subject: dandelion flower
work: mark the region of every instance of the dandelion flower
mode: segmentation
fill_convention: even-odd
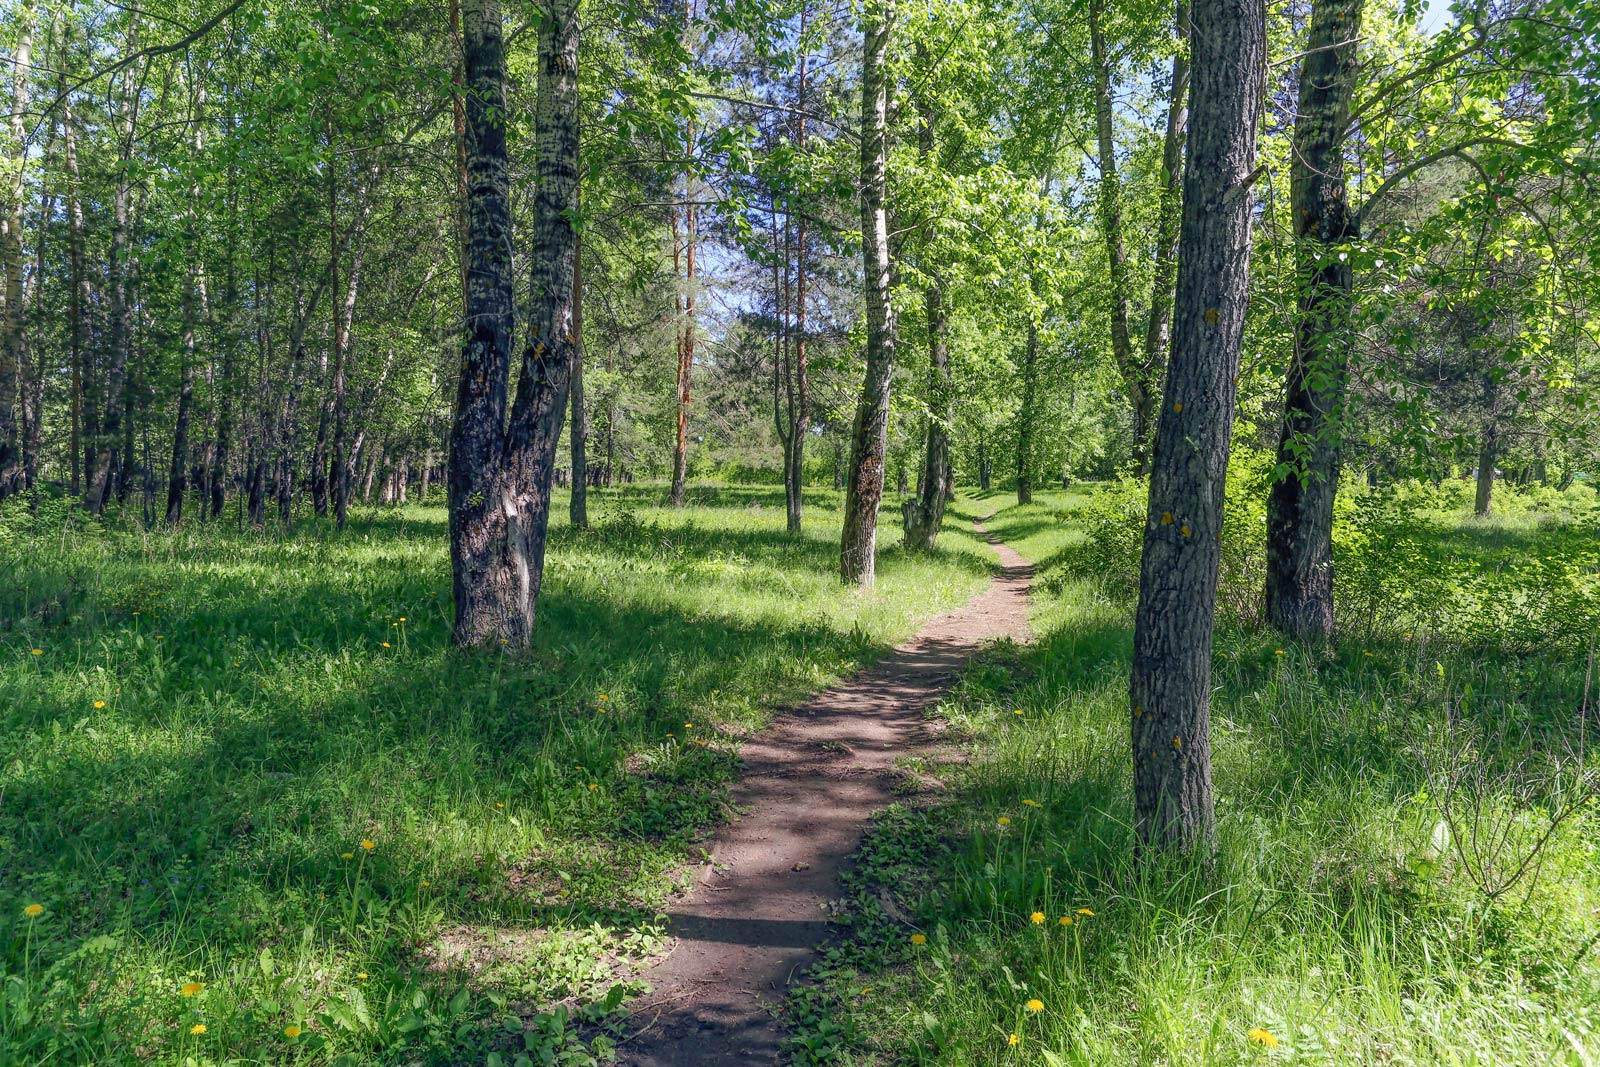
[[[400,623],[404,623],[408,620],[406,616],[400,616],[397,621]]]
[[[1024,799],[1021,803],[1025,806],[1035,808],[1043,807],[1038,801],[1031,799]]]
[[[1248,1031],[1247,1036],[1248,1040],[1270,1049],[1278,1046],[1279,1042],[1275,1035],[1264,1028],[1256,1027]]]
[[[693,722],[684,722],[683,728],[687,730],[695,728]]]
[[[914,945],[920,946],[926,944],[927,940],[926,936],[921,933],[913,933],[910,938],[910,942]]]
[[[23,910],[24,914],[31,918],[37,917],[43,913],[45,909],[43,905],[39,903],[29,903]]]
[[[1060,926],[1067,927],[1074,924],[1074,920],[1072,916],[1068,915],[1063,915],[1058,919],[1058,923]]]
[[[1036,925],[1042,925],[1045,921],[1046,917],[1044,913],[1040,911],[1036,911],[1030,914],[1030,921]]]
[[[503,802],[496,802],[494,806],[498,809],[503,809],[505,806]]]
[[[390,642],[384,641],[386,642],[382,642],[382,647],[387,649],[392,647]]]
[[[1026,1009],[1031,1013],[1039,1013],[1044,1009],[1044,1005],[1042,1001],[1036,998],[1028,1000],[1025,1005]]]
[[[354,858],[354,852],[343,852],[340,859],[349,860]]]
[[[105,700],[97,700],[93,702],[93,706],[96,710],[105,708],[106,704]]]
[[[356,976],[358,980],[362,980],[363,981],[367,980],[369,976],[367,972],[358,972]]]
[[[360,842],[360,846],[363,850],[370,851],[375,849],[376,845],[375,841],[368,839],[364,839]]]
[[[1077,909],[1077,914],[1083,916],[1092,917],[1096,914],[1090,909],[1086,907]]]
[[[187,998],[191,998],[197,995],[203,991],[204,985],[199,982],[189,982],[182,986],[179,991],[181,996]]]
[[[426,888],[431,885],[430,881],[426,880],[422,880],[420,883],[421,887]]]
[[[1023,709],[1015,709],[1013,714],[1019,716],[1024,714]]]
[[[871,986],[861,988],[860,995],[863,996],[868,995],[871,991]]]
[[[1007,826],[1011,824],[1011,819],[1007,816],[1001,816],[997,821],[999,826]]]
[[[1281,656],[1285,655],[1285,650],[1281,649],[1276,649],[1274,655]]]
[[[43,650],[40,648],[32,648],[30,651],[32,655],[36,656],[40,656],[43,654]]]
[[[190,1034],[195,1035],[203,1035],[207,1030],[206,1024],[201,1023],[197,1023],[190,1028]]]
[[[296,1025],[288,1025],[283,1031],[285,1038],[294,1039],[300,1036],[302,1032],[302,1028]]]
[[[1020,1042],[1020,1038],[1015,1032],[1008,1035],[1008,1046],[1015,1046]]]
[[[591,791],[595,791],[599,788],[598,784],[594,782],[590,782],[587,788]]]

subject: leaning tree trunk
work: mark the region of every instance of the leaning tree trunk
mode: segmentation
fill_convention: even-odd
[[[1158,426],[1143,547],[1131,685],[1136,831],[1142,845],[1159,849],[1208,850],[1215,836],[1209,730],[1212,645],[1225,482],[1236,402],[1240,344],[1248,295],[1253,171],[1265,59],[1265,18],[1261,0],[1197,0],[1193,13],[1194,77],[1190,146],[1185,175],[1174,333],[1165,397]]]
[[[514,406],[508,423],[505,417],[514,316],[509,168],[505,126],[504,51],[499,0],[468,0],[463,6],[463,53],[467,89],[469,287],[466,302],[467,341],[463,352],[448,477],[455,614],[454,638],[458,644],[526,646],[532,635],[542,571],[554,461],[567,401],[567,387],[574,354],[573,277],[577,246],[578,46],[577,0],[553,0],[539,21],[535,223],[529,250],[531,284],[528,337]]]
[[[886,205],[886,175],[888,91],[887,52],[895,14],[895,0],[869,0],[864,16],[860,182],[866,314],[866,373],[854,420],[841,549],[841,578],[869,589],[875,582],[876,525],[884,484],[890,395],[895,359],[895,321],[890,299],[890,267]]]
[[[587,506],[588,472],[587,445],[590,429],[583,384],[582,311],[582,242],[579,234],[573,255],[573,286],[572,305],[573,331],[573,356],[571,376],[571,414],[569,434],[572,463],[572,483],[569,504],[569,522],[574,528],[583,529],[588,527]]]
[[[1345,136],[1356,75],[1356,56],[1363,0],[1316,0],[1302,69],[1291,168],[1291,211],[1296,234],[1298,309],[1294,349],[1287,373],[1285,410],[1277,453],[1279,476],[1270,489],[1267,511],[1265,610],[1267,623],[1290,636],[1328,640],[1334,629],[1332,526],[1340,458],[1339,436],[1351,332],[1352,271],[1337,247],[1357,239],[1357,219],[1348,205],[1344,181]]]

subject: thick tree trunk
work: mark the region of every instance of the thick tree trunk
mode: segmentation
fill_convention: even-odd
[[[582,263],[582,242],[579,234],[573,254],[573,283],[572,306],[573,328],[573,357],[571,377],[571,411],[569,435],[572,464],[572,484],[569,505],[569,522],[574,528],[583,529],[588,527],[587,506],[588,472],[587,443],[590,430],[583,384],[582,300],[583,296]]]
[[[1492,497],[1495,478],[1495,466],[1499,456],[1498,428],[1492,415],[1482,433],[1475,479],[1475,497],[1474,512],[1477,517],[1486,517],[1492,513]]]
[[[24,185],[23,176],[26,157],[26,121],[28,112],[35,5],[33,0],[24,0],[18,10],[17,35],[12,55],[12,94],[5,164],[4,212],[0,216],[0,273],[3,277],[0,308],[0,501],[22,488],[24,477],[21,441],[15,414],[20,400],[19,383],[24,377],[23,254]]]
[[[88,481],[86,505],[91,514],[100,514],[115,488],[113,474],[117,446],[124,446],[123,481],[131,474],[132,426],[127,416],[129,405],[128,373],[134,325],[129,290],[131,266],[130,225],[130,176],[135,100],[134,66],[124,72],[121,97],[124,116],[118,116],[123,140],[113,198],[113,219],[110,254],[110,350],[105,383],[103,412],[95,446],[92,474]],[[126,48],[137,50],[137,30],[130,27]],[[138,26],[135,12],[130,26]]]
[[[504,49],[498,0],[467,0],[463,8],[463,44],[467,89],[469,276],[467,327],[452,440],[449,482],[456,643],[469,647],[499,642],[521,648],[531,639],[541,579],[555,454],[565,410],[574,346],[573,279],[576,244],[578,136],[578,25],[576,0],[552,0],[539,22],[535,224],[529,251],[531,282],[528,340],[510,423],[504,419],[514,318],[510,249],[512,242],[504,83]]]
[[[887,121],[889,89],[887,70],[887,52],[895,15],[895,0],[869,0],[863,17],[864,31],[860,173],[866,315],[865,379],[855,415],[841,548],[841,577],[866,589],[874,585],[877,516],[884,485],[888,421],[895,354],[895,321],[890,299],[890,266],[886,203]]]
[[[1212,644],[1225,482],[1236,402],[1240,344],[1248,296],[1253,170],[1265,64],[1265,16],[1260,0],[1197,0],[1193,13],[1194,75],[1190,146],[1185,175],[1174,340],[1154,454],[1142,563],[1131,684],[1136,830],[1142,845],[1161,849],[1208,850],[1214,837],[1209,728]]]
[[[1363,0],[1316,0],[1302,70],[1291,169],[1291,210],[1297,237],[1298,314],[1293,355],[1287,372],[1285,410],[1277,453],[1279,476],[1270,489],[1267,510],[1265,612],[1268,623],[1289,636],[1327,640],[1334,630],[1332,526],[1340,458],[1340,429],[1351,328],[1352,271],[1337,247],[1357,238],[1357,222],[1347,202],[1344,175],[1345,136],[1356,73],[1356,52]]]
[[[71,493],[75,499],[81,496],[84,471],[84,372],[83,319],[86,308],[92,306],[92,294],[83,259],[83,240],[84,220],[81,200],[78,193],[79,171],[76,148],[76,120],[63,72],[61,76],[61,95],[63,99],[62,124],[67,175],[68,249],[71,288],[69,337],[71,366],[69,461],[71,469]]]

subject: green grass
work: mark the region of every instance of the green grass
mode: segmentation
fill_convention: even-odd
[[[680,513],[659,508],[659,486],[594,494],[594,530],[553,529],[536,647],[526,655],[453,651],[445,515],[438,506],[358,511],[343,534],[312,520],[288,534],[191,525],[173,534],[6,513],[0,541],[0,1064],[11,1065],[480,1063],[494,1053],[604,1060],[612,1011],[633,987],[614,984],[661,946],[658,910],[702,853],[698,841],[722,816],[737,743],[779,707],[868,663],[930,615],[963,601],[988,578],[992,556],[955,517],[931,559],[884,550],[875,594],[846,592],[836,579],[838,497],[809,493],[806,537],[785,534],[781,489],[702,486]]]
[[[1284,644],[1266,631],[1231,622],[1218,633],[1213,719],[1220,841],[1214,867],[1133,859],[1126,689],[1131,648],[1131,605],[1104,592],[1121,586],[1062,564],[1080,538],[1076,496],[1000,512],[986,526],[1009,533],[1048,574],[1035,597],[1036,646],[983,656],[940,710],[966,742],[962,760],[927,769],[950,785],[928,803],[900,805],[878,820],[853,874],[845,937],[829,949],[815,986],[795,999],[799,1063],[1165,1065],[1308,1064],[1591,1065],[1600,1057],[1600,823],[1594,804],[1557,828],[1526,878],[1491,896],[1543,833],[1581,772],[1564,754],[1579,743],[1586,660],[1567,646],[1509,649],[1450,641],[1443,621],[1431,632],[1360,626],[1331,653]],[[1486,523],[1443,511],[1431,517],[1449,531],[1434,554],[1390,559],[1389,580],[1402,586],[1449,555],[1500,568],[1503,549],[1561,560],[1587,511],[1574,518],[1516,511]],[[1591,696],[1585,754],[1593,775],[1597,734]],[[1258,1027],[1278,1042],[1271,1048],[1248,1037]],[[966,501],[961,509],[984,513],[993,503]]]

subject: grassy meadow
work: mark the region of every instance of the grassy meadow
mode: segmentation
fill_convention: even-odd
[[[819,985],[795,997],[797,1063],[988,1065],[1203,1065],[1286,1064],[1591,1065],[1600,1061],[1600,819],[1594,797],[1600,724],[1588,655],[1595,624],[1593,491],[1500,496],[1501,515],[1473,520],[1456,486],[1355,503],[1342,525],[1345,636],[1333,650],[1289,646],[1246,618],[1224,617],[1217,637],[1213,732],[1220,843],[1214,868],[1134,862],[1126,699],[1132,631],[1128,587],[1139,561],[1117,547],[1122,513],[1142,501],[1126,488],[1046,494],[987,523],[1039,565],[1034,647],[984,656],[940,709],[961,741],[949,762],[921,768],[949,784],[929,802],[899,806],[879,819],[853,875],[846,936],[828,950]],[[1228,551],[1236,580],[1249,581],[1254,528],[1245,520]],[[1488,630],[1480,603],[1499,601]],[[1538,569],[1553,575],[1544,587],[1528,579]]]
[[[0,526],[0,1062],[6,1065],[295,1064],[607,1062],[611,1028],[635,967],[662,946],[657,911],[702,855],[698,841],[722,817],[738,741],[779,707],[852,671],[985,583],[993,555],[956,522],[931,559],[886,550],[875,595],[846,594],[837,581],[838,496],[810,492],[803,540],[785,534],[781,489],[706,486],[678,513],[659,507],[660,487],[623,488],[591,497],[592,530],[570,530],[558,501],[535,650],[524,655],[453,652],[445,511],[439,506],[357,511],[343,534],[316,520],[287,533],[191,524],[174,533],[11,508]]]

